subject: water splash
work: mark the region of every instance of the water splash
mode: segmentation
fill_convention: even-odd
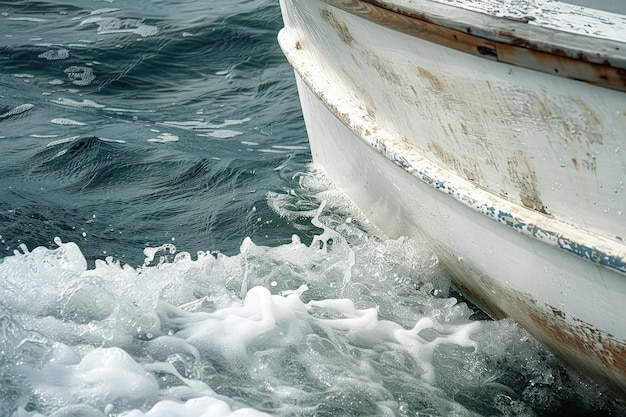
[[[200,407],[209,407],[222,415],[343,415],[347,414],[412,415],[416,413],[471,416],[479,410],[505,415],[563,408],[561,401],[583,394],[585,407],[607,405],[579,384],[521,330],[510,322],[473,321],[469,306],[450,296],[449,280],[427,247],[411,240],[384,241],[363,233],[356,220],[332,221],[324,214],[333,199],[313,212],[312,223],[323,231],[307,246],[296,235],[289,244],[273,247],[258,246],[249,238],[242,243],[240,254],[229,257],[218,252],[179,253],[172,244],[146,249],[144,266],[134,268],[109,258],[97,261],[91,270],[77,245],[56,240],[58,248],[23,248],[0,263],[0,299],[3,304],[2,325],[5,332],[2,374],[12,378],[20,375],[19,384],[13,384],[3,411],[17,416],[62,415],[106,415],[148,416],[169,414],[185,416],[203,415]],[[511,372],[531,378],[521,383],[510,376]]]

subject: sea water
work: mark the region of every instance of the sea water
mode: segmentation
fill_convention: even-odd
[[[378,233],[312,164],[292,73],[274,38],[282,25],[277,1],[175,1],[65,0],[0,2],[0,377],[0,416],[322,416],[625,415],[625,409],[587,382],[566,370],[525,332],[509,320],[493,321],[451,289],[448,275],[424,242],[404,238],[392,240]]]

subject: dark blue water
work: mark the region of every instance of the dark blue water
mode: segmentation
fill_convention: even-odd
[[[138,0],[65,0],[61,1],[0,1],[0,412],[0,416],[188,416],[254,415],[323,416],[624,415],[624,409],[590,384],[570,373],[513,322],[492,322],[452,291],[446,273],[423,242],[379,237],[312,164],[292,71],[275,40],[282,23],[277,0]]]
[[[33,107],[23,113],[1,118],[0,215],[3,241],[0,256],[10,255],[20,242],[28,246],[51,245],[55,236],[78,243],[89,260],[108,254],[132,264],[141,264],[143,247],[175,240],[178,248],[190,250],[212,247],[227,253],[237,252],[243,237],[250,236],[260,243],[279,244],[289,240],[294,228],[269,211],[264,193],[291,187],[293,173],[306,170],[310,157],[291,72],[274,40],[282,22],[275,2],[134,2],[124,4],[85,1],[66,2],[2,2],[0,58],[0,115],[27,104]],[[82,125],[59,125],[58,119],[69,119]],[[161,143],[161,135],[178,141]],[[99,8],[118,9],[94,14]]]

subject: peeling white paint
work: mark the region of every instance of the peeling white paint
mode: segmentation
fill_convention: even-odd
[[[510,19],[524,22],[530,25],[593,37],[626,42],[626,4],[618,0],[614,0],[609,7],[605,6],[608,10],[621,11],[621,14],[597,9],[603,6],[594,0],[585,0],[579,1],[580,5],[554,0],[427,0],[436,3],[454,6],[458,8],[477,12],[491,16]],[[419,3],[425,1],[407,0],[392,0],[380,2],[395,7],[404,7],[408,9],[416,8]]]

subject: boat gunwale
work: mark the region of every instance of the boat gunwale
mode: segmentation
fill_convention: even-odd
[[[473,210],[524,235],[616,272],[626,277],[626,245],[615,242],[591,231],[583,230],[560,220],[518,205],[477,186],[442,168],[387,132],[361,109],[349,104],[349,100],[329,88],[330,83],[316,67],[305,68],[306,58],[301,44],[284,28],[279,33],[279,42],[287,59],[309,89],[329,110],[339,120],[371,147],[408,173],[416,177],[424,183],[451,197]]]
[[[483,58],[502,63],[538,71],[560,77],[568,78],[619,91],[626,92],[626,42],[597,38],[529,24],[525,22],[490,15],[428,0],[413,0],[414,7],[409,8],[378,0],[319,0],[336,8],[397,31]]]

